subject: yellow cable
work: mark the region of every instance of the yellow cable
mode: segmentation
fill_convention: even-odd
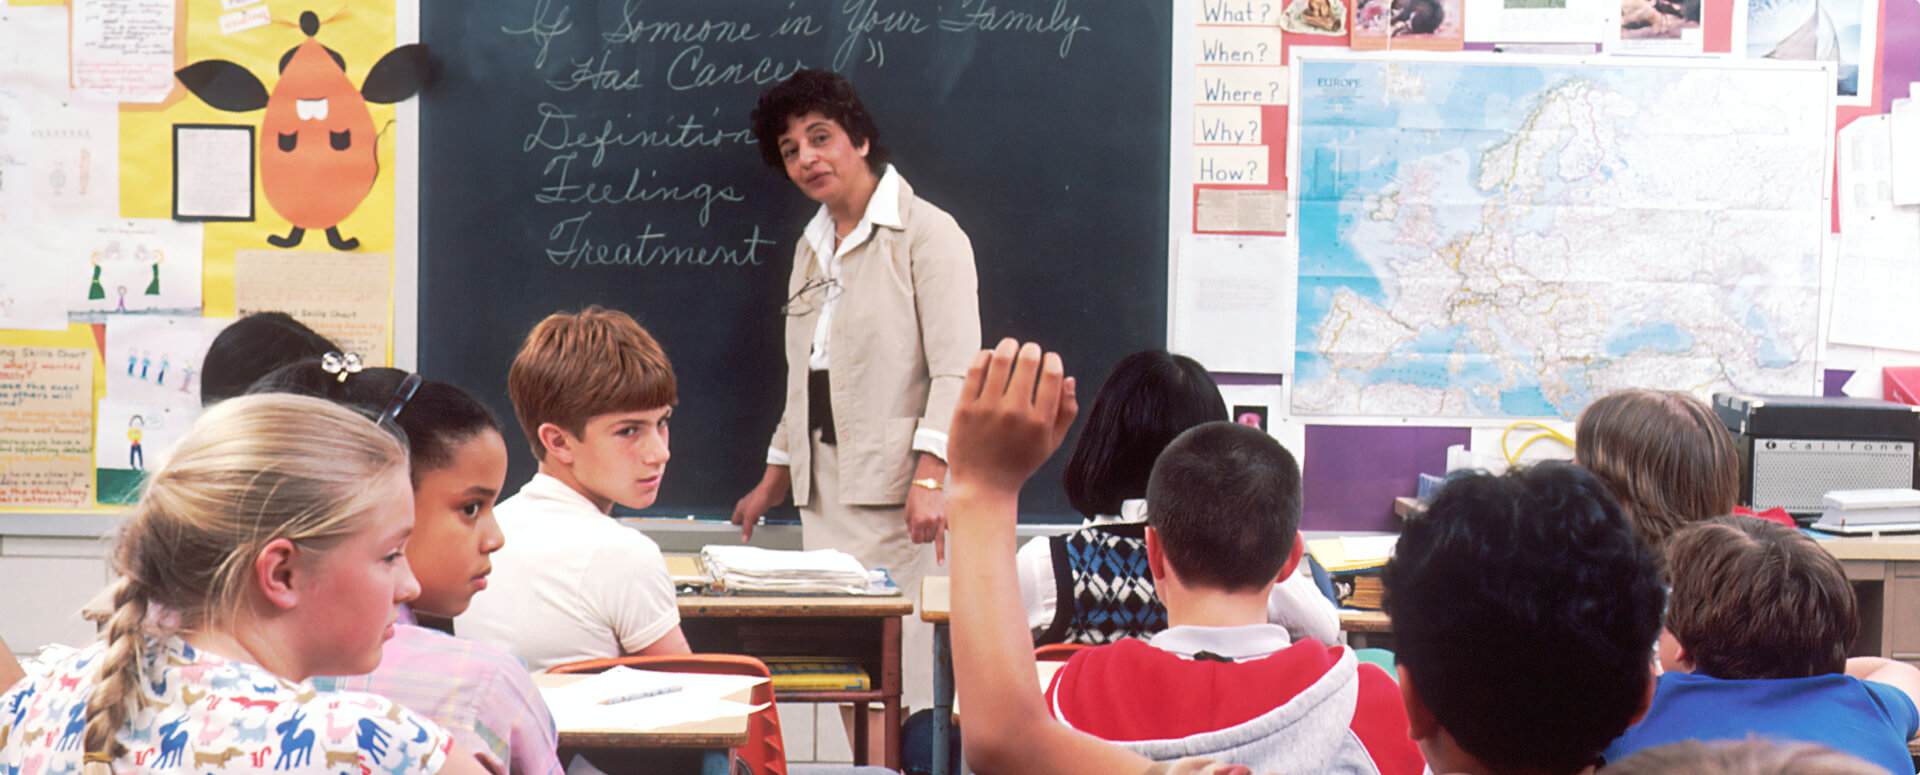
[[[1518,466],[1519,457],[1532,444],[1543,439],[1550,439],[1563,444],[1570,449],[1574,448],[1574,440],[1561,432],[1541,423],[1529,420],[1516,422],[1506,427],[1503,431],[1500,441],[1503,453],[1509,466]],[[1508,452],[1508,438],[1514,430],[1523,427],[1539,428],[1539,432],[1526,439],[1517,449]]]

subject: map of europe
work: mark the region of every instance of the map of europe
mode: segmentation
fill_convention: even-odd
[[[1550,64],[1537,60],[1314,59],[1299,53],[1294,135],[1300,270],[1293,411],[1300,414],[1572,417],[1595,398],[1624,387],[1804,394],[1814,387],[1822,240],[1826,230],[1832,74],[1812,67],[1652,63]]]

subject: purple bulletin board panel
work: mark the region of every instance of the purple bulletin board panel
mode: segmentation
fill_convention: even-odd
[[[1471,429],[1464,427],[1436,427],[1311,425],[1305,427],[1304,501],[1302,530],[1399,530],[1399,521],[1392,511],[1392,499],[1416,494],[1419,473],[1444,474],[1446,465],[1446,451],[1449,446],[1469,444]]]

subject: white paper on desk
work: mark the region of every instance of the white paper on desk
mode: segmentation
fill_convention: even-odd
[[[1911,98],[1896,99],[1887,115],[1889,139],[1889,168],[1893,205],[1920,205],[1920,102]]]
[[[1350,561],[1387,559],[1391,557],[1399,535],[1381,535],[1379,536],[1343,536],[1338,539],[1345,558]]]
[[[1290,374],[1293,364],[1297,266],[1293,239],[1274,237],[1224,237],[1188,236],[1182,238],[1175,261],[1171,349],[1194,358],[1213,371]]]
[[[559,687],[541,688],[541,693],[552,714],[556,727],[564,731],[613,729],[643,731],[720,718],[744,716],[766,707],[723,699],[768,681],[765,677],[664,672],[616,667]],[[600,703],[611,698],[663,689],[677,685],[677,691],[609,705]]]
[[[119,101],[156,103],[164,100],[174,84],[175,0],[71,0],[72,36],[72,83],[81,94]]]
[[[1838,153],[1841,230],[1828,337],[1830,342],[1920,352],[1920,321],[1916,321],[1914,302],[1920,295],[1920,206],[1893,204],[1894,174],[1891,169],[1891,119],[1885,115],[1860,118],[1839,132]]]
[[[1606,0],[1567,0],[1561,8],[1509,8],[1507,0],[1466,0],[1463,14],[1465,21],[1465,41],[1472,42],[1518,43],[1603,43],[1617,8],[1610,10]]]

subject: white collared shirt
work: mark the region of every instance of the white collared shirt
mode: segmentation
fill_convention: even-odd
[[[1158,649],[1191,659],[1198,653],[1205,652],[1237,662],[1263,658],[1287,648],[1292,643],[1285,628],[1275,624],[1264,623],[1233,626],[1203,626],[1191,625],[1173,626],[1154,635],[1148,640],[1148,644]]]
[[[898,229],[904,228],[899,209],[899,176],[889,164],[881,176],[862,216],[845,238],[840,239],[836,248],[834,223],[826,205],[822,204],[803,232],[803,239],[811,246],[820,269],[826,278],[835,282],[840,278],[842,257],[869,240],[878,225]],[[822,294],[823,301],[813,337],[808,367],[816,372],[829,369],[828,353],[831,343],[831,323],[838,299],[836,294]]]
[[[890,163],[881,176],[861,218],[849,233],[835,245],[835,226],[826,205],[822,205],[804,229],[802,238],[811,248],[824,277],[837,282],[840,276],[843,257],[870,240],[877,227],[905,229],[899,205],[900,177]],[[828,371],[833,316],[839,299],[839,293],[821,294],[822,302],[808,358],[808,368],[813,371]],[[928,429],[916,429],[911,448],[946,460],[947,433]],[[769,447],[766,462],[770,465],[790,465],[792,456],[784,450]]]
[[[494,511],[506,544],[491,557],[493,569],[488,589],[479,593],[454,625],[461,636],[500,647],[525,661],[532,671],[591,658],[615,657],[643,650],[680,625],[675,590],[660,549],[652,539],[611,519],[581,494],[554,477],[537,473],[519,492],[498,504]]]

